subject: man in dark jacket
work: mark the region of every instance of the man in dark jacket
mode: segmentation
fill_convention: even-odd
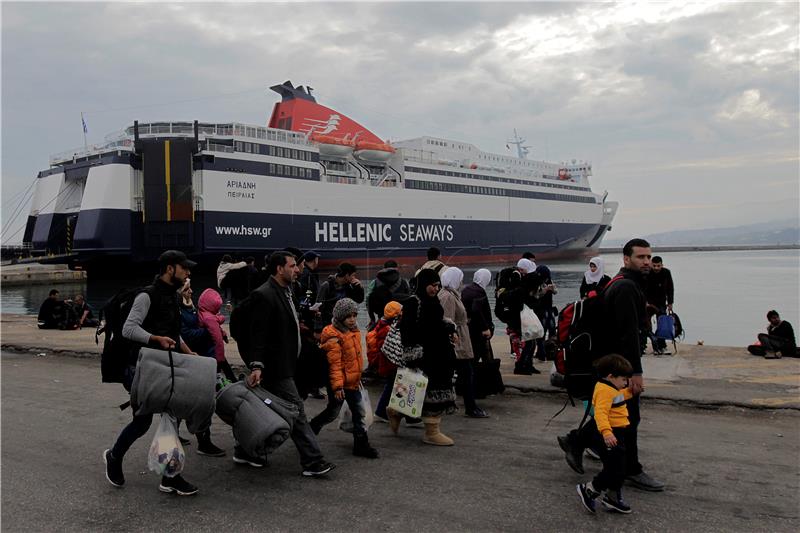
[[[401,277],[397,262],[393,260],[389,260],[384,263],[384,268],[378,272],[375,279],[371,284],[371,289],[367,298],[367,310],[370,322],[370,326],[374,324],[382,317],[385,306],[392,300],[398,301],[411,294],[411,290],[407,281]]]
[[[351,263],[344,262],[339,265],[335,274],[330,276],[320,287],[316,302],[322,305],[319,308],[320,313],[315,322],[315,332],[321,332],[324,327],[331,324],[333,315],[332,314],[333,307],[338,300],[346,297],[351,299],[360,304],[364,301],[364,289],[356,275],[357,268]]]
[[[299,453],[304,476],[319,476],[327,473],[335,466],[325,461],[316,437],[309,424],[294,380],[301,344],[299,323],[291,288],[299,272],[295,257],[291,252],[279,251],[270,255],[267,268],[271,278],[253,293],[255,299],[252,320],[250,327],[249,367],[251,372],[247,379],[249,385],[254,386],[260,383],[266,390],[298,406],[299,414],[292,427],[291,437]],[[236,462],[259,466],[263,465],[237,447],[233,453]]]
[[[671,312],[674,301],[674,285],[670,270],[663,266],[663,262],[661,256],[653,256],[651,264],[652,268],[646,279],[647,320],[650,325],[653,315],[658,316]],[[666,340],[652,337],[654,353],[663,353],[666,348]]]
[[[63,326],[66,314],[65,311],[66,304],[59,298],[60,292],[53,288],[49,293],[48,298],[41,304],[37,319],[39,329],[58,329]]]
[[[315,305],[320,285],[318,272],[319,256],[315,251],[308,251],[303,256],[305,265],[299,280],[300,286],[304,297],[309,296],[309,305]]]
[[[769,324],[767,328],[767,333],[762,333],[758,334],[758,339],[761,345],[749,346],[748,349],[752,354],[764,356],[766,358],[797,357],[797,350],[795,334],[791,325],[788,321],[782,320],[779,314],[776,310],[771,310],[766,314]]]
[[[641,335],[646,334],[649,328],[646,317],[644,290],[647,276],[651,269],[651,249],[649,243],[643,239],[632,239],[623,248],[623,267],[617,275],[623,278],[610,284],[605,291],[604,299],[606,336],[604,340],[607,353],[618,353],[630,362],[633,368],[633,375],[629,380],[629,387],[634,397],[626,402],[630,424],[626,442],[626,476],[629,483],[638,488],[650,491],[663,491],[664,484],[645,473],[638,457],[638,428],[640,421],[640,395],[644,389],[643,372],[641,362]]]
[[[122,330],[122,336],[133,343],[129,358],[129,368],[124,385],[129,391],[133,378],[139,347],[145,346],[165,350],[177,350],[183,353],[193,353],[180,336],[181,322],[178,296],[177,291],[182,287],[191,270],[197,264],[188,259],[184,253],[176,250],[168,250],[159,257],[160,272],[154,283],[136,296]],[[122,469],[123,457],[133,443],[147,433],[152,423],[153,414],[134,415],[132,421],[123,429],[113,447],[104,451],[103,458],[106,465],[106,478],[114,487],[123,487],[125,480]],[[159,487],[160,491],[184,496],[197,494],[198,488],[186,481],[180,474],[171,478],[163,476]]]

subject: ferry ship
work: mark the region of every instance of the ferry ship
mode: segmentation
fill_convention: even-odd
[[[591,163],[580,161],[561,163],[527,159],[528,147],[515,135],[516,156],[485,152],[469,142],[428,136],[388,143],[351,118],[317,102],[310,89],[287,82],[270,88],[279,94],[267,127],[237,123],[173,122],[134,123],[122,131],[106,137],[104,143],[51,156],[49,169],[40,171],[22,243],[35,253],[87,268],[113,259],[124,265],[152,261],[165,249],[179,249],[199,260],[215,261],[225,253],[257,256],[289,246],[320,252],[324,264],[346,260],[362,265],[383,263],[389,257],[409,266],[423,262],[428,247],[438,246],[447,265],[515,262],[526,250],[541,258],[569,258],[594,254],[611,225],[618,204],[590,190]]]

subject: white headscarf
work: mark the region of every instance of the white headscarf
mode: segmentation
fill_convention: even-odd
[[[441,279],[442,287],[456,290],[460,289],[464,276],[463,271],[456,267],[450,267],[441,274]]]
[[[526,274],[536,271],[536,264],[532,261],[528,259],[523,258],[518,261],[516,267],[525,271]]]
[[[473,282],[477,284],[485,290],[492,278],[491,272],[488,269],[482,268],[474,272],[473,278]]]
[[[596,265],[597,268],[595,272],[592,272],[591,269],[587,270],[584,275],[587,284],[591,284],[598,283],[604,274],[604,260],[600,257],[593,257],[589,263]]]

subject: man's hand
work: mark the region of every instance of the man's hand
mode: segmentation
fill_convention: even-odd
[[[249,387],[254,387],[260,383],[261,379],[261,369],[253,369],[247,377],[246,382]]]
[[[492,333],[490,329],[489,329],[482,331],[482,336],[487,339],[489,339],[492,337]]]
[[[345,399],[345,394],[344,389],[340,389],[335,392],[335,396],[337,400],[341,400],[340,401]]]
[[[672,313],[672,308],[673,310],[672,304],[668,304],[667,307],[667,311],[670,313]]]
[[[361,285],[361,281],[357,278],[354,275],[351,279],[351,285],[355,286],[359,286]]]
[[[604,442],[607,448],[612,448],[616,446],[617,446],[618,442],[616,438],[613,434],[603,435]]]
[[[166,350],[173,349],[175,348],[176,344],[174,340],[168,337],[164,336],[156,336],[154,335],[150,337],[150,343],[155,344]]]
[[[629,378],[629,387],[633,395],[639,394],[644,391],[644,387],[643,376],[637,375],[638,376],[633,376]]]
[[[450,336],[450,340],[453,345],[455,345],[459,343],[459,337],[456,333],[452,333]]]

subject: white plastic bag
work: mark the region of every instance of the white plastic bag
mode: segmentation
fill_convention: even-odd
[[[521,337],[523,341],[528,341],[538,339],[544,337],[544,329],[540,321],[532,309],[526,305],[523,305],[523,309],[520,314],[521,328]]]
[[[394,383],[392,392],[389,403],[389,408],[397,412],[408,416],[417,418],[421,416],[422,408],[428,383],[428,378],[422,372],[408,368],[399,368]]]
[[[365,416],[364,420],[367,430],[370,428],[374,421],[374,417],[367,389],[363,387],[363,384],[360,384],[360,388],[362,399],[362,404],[365,411]],[[340,413],[339,424],[339,428],[343,431],[351,433],[353,432],[353,427],[352,416],[349,404],[345,401]]]
[[[181,473],[185,464],[185,453],[179,441],[177,427],[177,421],[168,414],[161,414],[161,420],[150,447],[148,458],[148,466],[150,470],[162,476],[170,477],[174,477]]]

